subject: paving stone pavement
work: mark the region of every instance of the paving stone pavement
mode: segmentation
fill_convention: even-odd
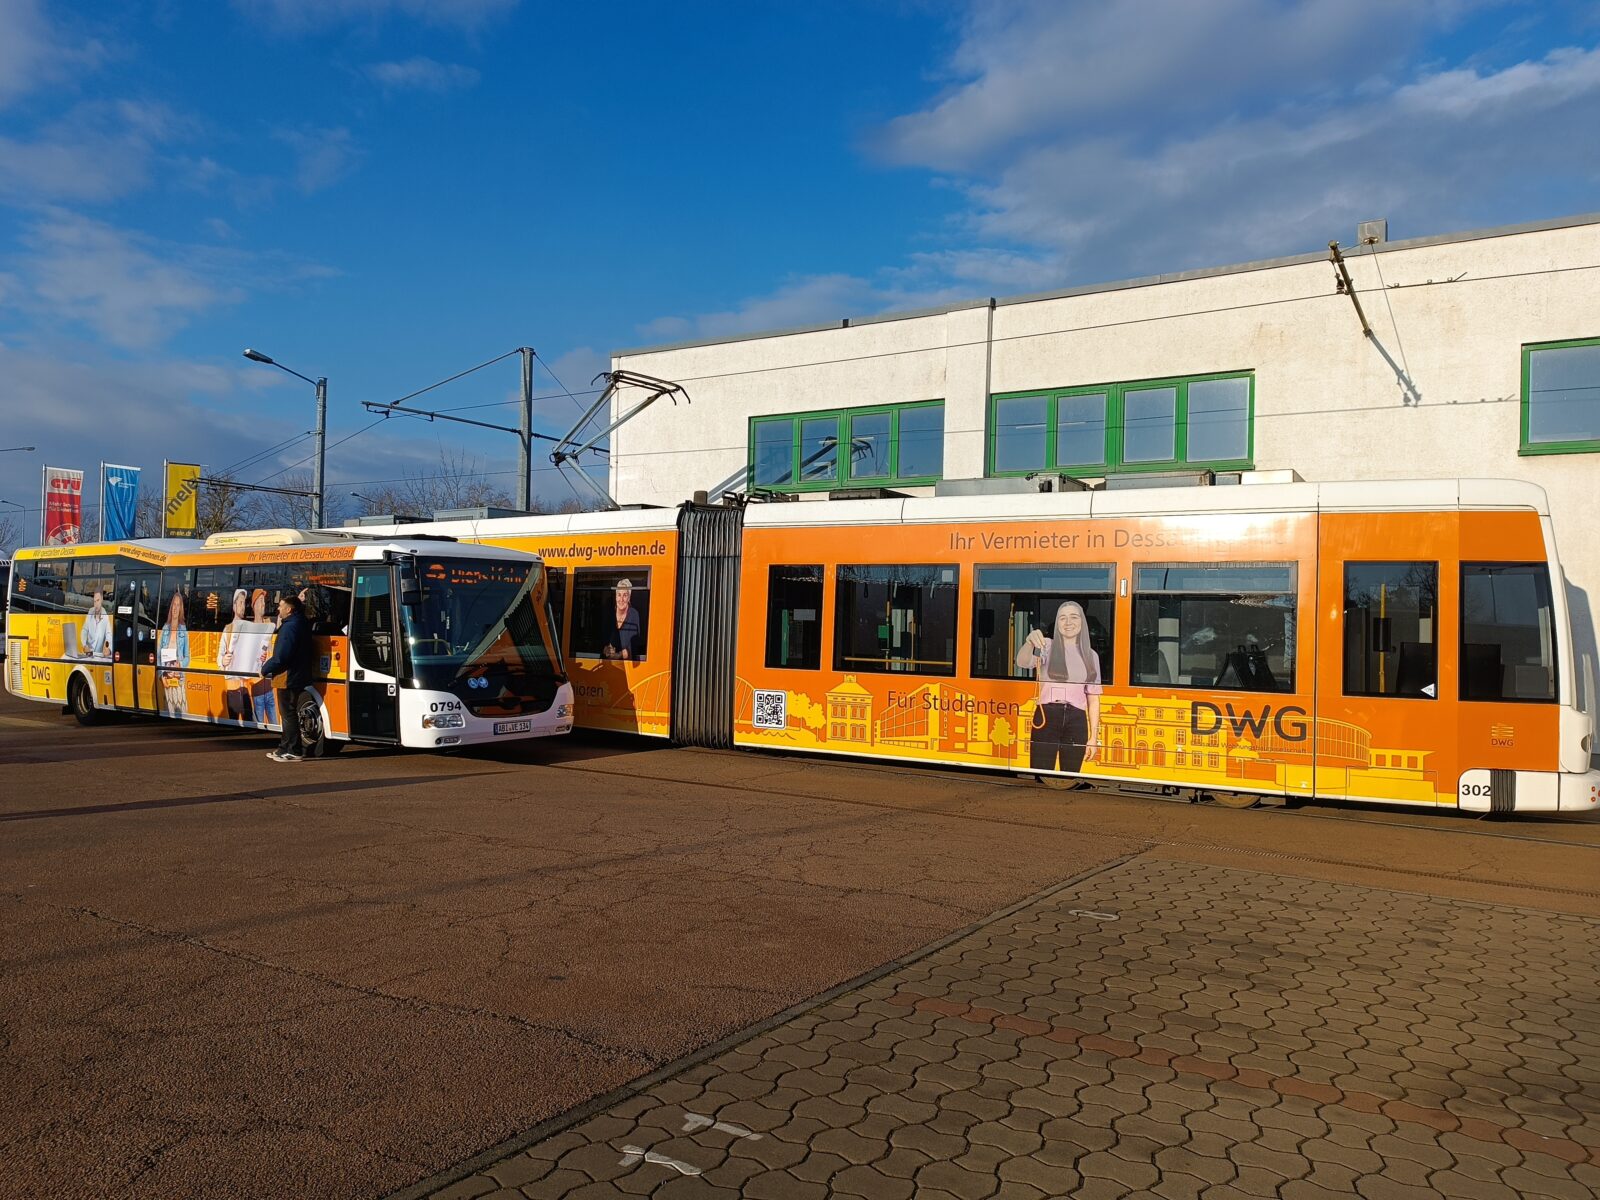
[[[435,1193],[438,1198],[627,1196],[961,1200],[1155,1196],[1168,1200],[1358,1196],[1368,1200],[1545,1196],[1586,1200],[1600,1193],[1600,921],[1146,857],[1107,870],[1002,917],[921,960],[826,1002]]]

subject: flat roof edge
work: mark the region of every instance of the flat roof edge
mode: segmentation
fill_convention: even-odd
[[[1240,263],[998,298],[985,298],[922,309],[898,311],[796,327],[696,339],[611,351],[613,359],[837,330],[944,314],[992,306],[998,307],[1091,295],[1328,261],[1326,250]],[[1408,250],[1600,224],[1600,211],[1557,218],[1384,242],[1370,248],[1347,247],[1363,254]]]

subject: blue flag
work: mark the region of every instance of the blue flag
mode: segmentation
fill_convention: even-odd
[[[140,468],[107,464],[102,464],[102,539],[107,540],[131,539],[137,536],[136,526]]]

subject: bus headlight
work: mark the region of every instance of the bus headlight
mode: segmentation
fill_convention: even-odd
[[[425,729],[464,728],[464,716],[459,713],[428,714],[422,717],[422,725]]]
[[[571,716],[573,706],[568,704],[557,705],[556,716],[558,720],[567,718]]]

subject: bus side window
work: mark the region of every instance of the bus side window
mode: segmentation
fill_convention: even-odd
[[[238,569],[233,567],[201,567],[195,573],[193,604],[188,623],[193,632],[219,633],[234,619],[234,604],[238,581]]]
[[[351,629],[351,646],[357,662],[366,668],[394,675],[395,651],[395,627],[389,570],[385,568],[369,570],[358,567],[355,574],[354,607]]]
[[[567,586],[566,569],[546,567],[547,592],[554,634],[557,644],[564,647],[565,602]]]

